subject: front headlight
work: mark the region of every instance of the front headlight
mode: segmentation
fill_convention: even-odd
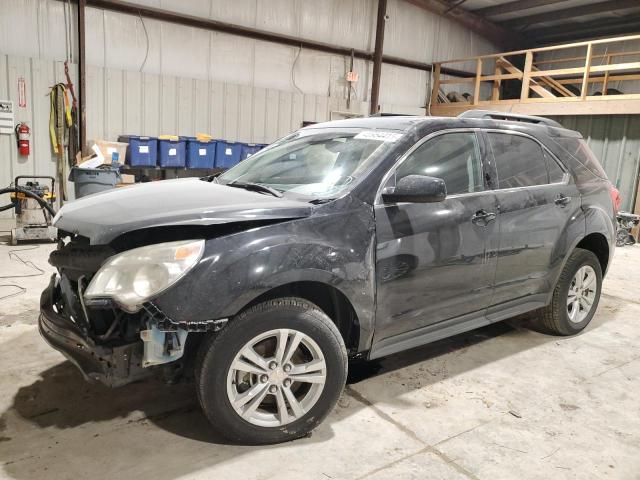
[[[204,250],[204,240],[189,240],[156,244],[130,250],[109,258],[92,279],[84,295],[87,300],[98,298],[111,298],[127,311],[134,312],[140,309],[141,305],[152,297],[157,295],[175,283],[197,264],[201,258]]]

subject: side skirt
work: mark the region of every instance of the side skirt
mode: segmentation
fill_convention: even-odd
[[[540,294],[526,297],[491,307],[485,310],[443,321],[433,325],[428,325],[424,327],[387,338],[383,339],[372,346],[368,358],[375,359],[427,344],[462,333],[544,307],[547,303],[547,294]]]

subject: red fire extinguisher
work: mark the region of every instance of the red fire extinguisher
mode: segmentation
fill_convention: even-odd
[[[30,129],[28,125],[24,122],[16,125],[15,131],[18,141],[18,148],[20,156],[28,156],[30,153]]]

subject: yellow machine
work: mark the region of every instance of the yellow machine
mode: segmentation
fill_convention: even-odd
[[[54,211],[53,206],[56,198],[54,190],[55,181],[53,177],[47,176],[17,176],[14,183],[15,189],[10,194],[16,216],[16,227],[12,230],[11,241],[14,246],[20,241],[31,241],[38,240],[55,241],[57,236],[57,229],[51,225]],[[41,179],[49,180],[50,184],[45,184],[37,181]],[[25,179],[29,181],[20,184],[20,181]]]

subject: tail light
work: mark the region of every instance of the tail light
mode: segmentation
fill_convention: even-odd
[[[619,212],[622,200],[619,191],[615,186],[611,185],[610,192],[613,204],[614,210],[614,214],[617,214]]]

